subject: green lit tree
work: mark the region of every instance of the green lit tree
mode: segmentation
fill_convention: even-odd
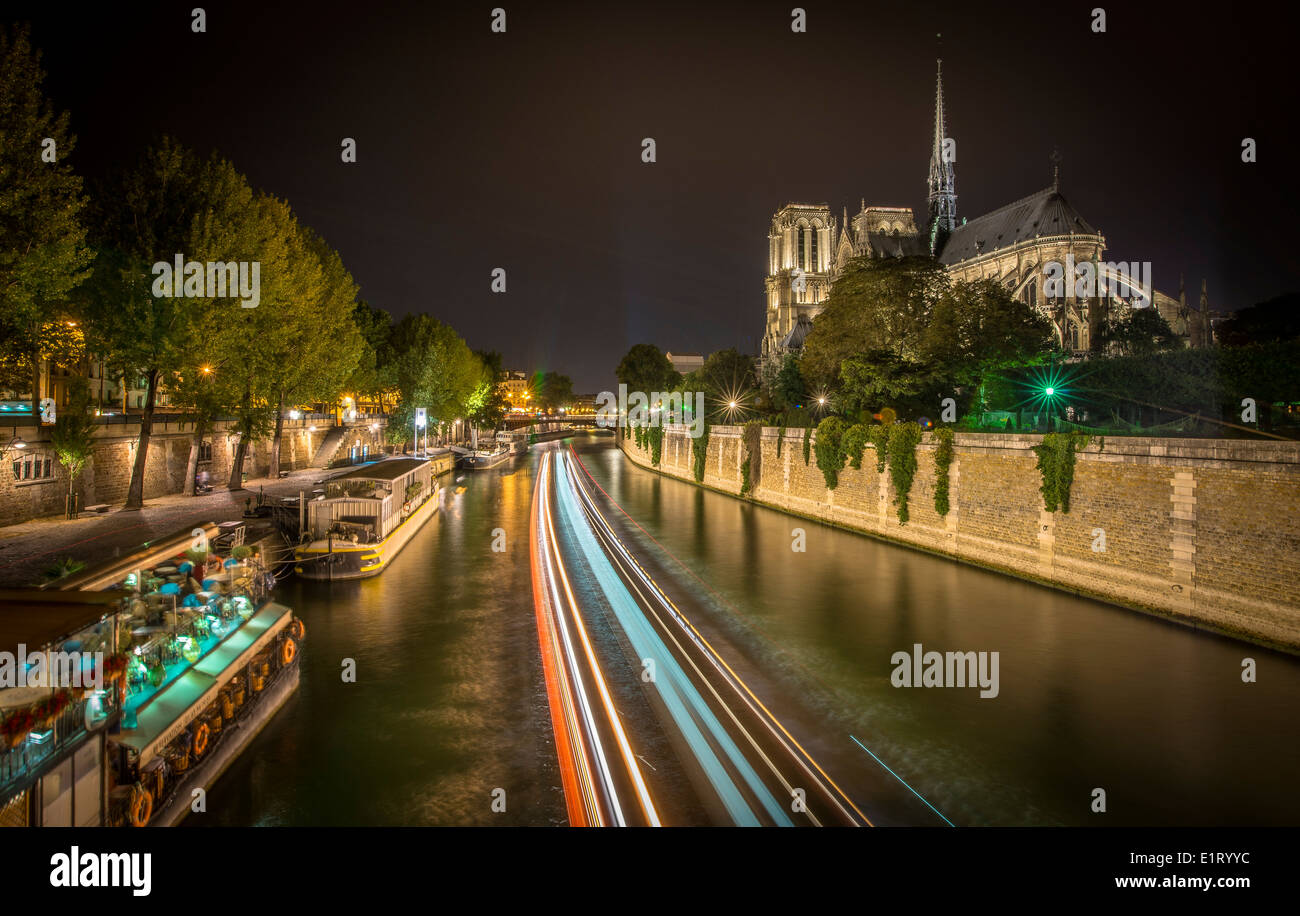
[[[95,434],[97,423],[91,411],[88,384],[84,378],[74,377],[71,381],[68,401],[58,413],[51,434],[51,445],[60,464],[66,469],[68,476],[68,490],[65,504],[68,517],[76,517],[76,484],[86,464],[93,454]]]

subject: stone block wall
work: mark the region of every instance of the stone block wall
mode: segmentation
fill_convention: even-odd
[[[8,451],[0,465],[0,526],[63,513],[68,479],[50,447],[48,428],[18,426],[5,429],[0,445],[19,435],[28,443],[27,449]],[[126,501],[140,429],[137,424],[104,424],[96,431],[96,446],[77,483],[81,506],[101,504],[119,505]],[[154,423],[147,459],[144,492],[146,500],[183,491],[194,427],[188,422]],[[332,428],[330,420],[285,420],[281,446],[281,470],[296,470],[309,467],[319,445]],[[227,485],[238,443],[229,422],[221,421],[204,438],[211,446],[211,459],[200,463],[199,470],[207,472],[214,487]],[[371,429],[374,420],[350,426],[337,454],[344,455],[356,443],[370,446],[371,453],[383,450],[383,421],[378,421],[379,430]],[[16,480],[12,468],[13,458],[48,454],[54,472],[52,478],[26,481]],[[252,444],[245,461],[248,482],[268,476],[271,444],[270,439]]]
[[[1117,603],[1283,648],[1300,649],[1300,443],[1212,439],[1109,438],[1092,441],[1078,454],[1068,513],[1044,511],[1034,447],[1041,436],[957,433],[949,475],[950,513],[940,517],[934,506],[934,437],[927,434],[918,449],[918,465],[909,499],[909,523],[899,524],[888,469],[878,474],[874,451],[868,444],[860,470],[844,469],[834,490],[828,490],[813,449],[806,465],[803,459],[803,429],[788,429],[777,456],[777,428],[764,428],[761,439],[760,476],[750,498],[769,506]],[[711,427],[704,485],[739,496],[744,449],[740,427]],[[660,472],[693,482],[691,440],[680,427],[665,432]],[[649,468],[651,456],[631,439],[617,440],[632,461]]]

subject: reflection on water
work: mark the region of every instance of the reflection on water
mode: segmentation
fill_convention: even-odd
[[[209,792],[207,815],[192,815],[185,824],[363,825],[548,824],[564,822],[564,803],[559,784],[533,618],[527,532],[534,456],[488,471],[464,473],[463,493],[445,477],[444,506],[380,577],[349,583],[308,583],[292,578],[278,588],[276,599],[294,608],[307,625],[300,691]],[[342,683],[344,659],[356,660],[356,683]],[[506,812],[492,812],[493,789],[505,788]],[[493,530],[505,529],[506,552],[492,552]]]
[[[579,450],[595,478],[663,547],[637,532],[628,545],[671,566],[663,551],[680,558],[700,577],[707,625],[722,635],[784,719],[810,735],[809,748],[882,822],[935,823],[893,781],[847,737],[853,733],[956,824],[1292,824],[1300,821],[1300,798],[1294,790],[1300,748],[1289,707],[1300,693],[1299,660],[749,505],[631,466],[606,439],[592,437]],[[299,692],[209,793],[207,814],[191,816],[186,824],[553,824],[565,821],[533,618],[527,535],[528,511],[539,448],[496,471],[465,474],[463,494],[450,486],[446,506],[381,577],[356,583],[284,583],[276,594],[305,620],[308,630]],[[996,699],[979,699],[978,690],[892,687],[890,656],[915,644],[939,651],[999,651],[1001,689]],[[1241,684],[1241,659],[1259,660],[1259,683]],[[1108,814],[1088,810],[1095,786],[1108,791]],[[807,531],[807,552],[791,551],[791,528]],[[492,790],[506,789],[507,812],[492,813]],[[355,658],[357,683],[341,683],[342,663]],[[490,550],[495,528],[506,531],[507,552]]]
[[[632,529],[638,552],[678,557],[712,588],[708,621],[768,674],[765,688],[777,703],[796,690],[820,752],[851,783],[866,786],[868,773],[853,762],[853,733],[956,824],[1293,824],[1300,821],[1300,796],[1293,783],[1300,766],[1300,744],[1291,710],[1300,691],[1300,660],[755,506],[640,469],[606,446],[579,450],[595,478],[654,539]],[[1000,652],[1000,693],[981,700],[978,689],[894,688],[890,656],[919,643],[927,650]],[[1259,683],[1242,684],[1240,666],[1247,655],[1259,661]],[[1090,812],[1091,792],[1107,789],[1107,815]],[[791,551],[793,527],[806,530],[806,553]],[[930,822],[908,810],[907,823]],[[865,766],[879,767],[858,749]]]

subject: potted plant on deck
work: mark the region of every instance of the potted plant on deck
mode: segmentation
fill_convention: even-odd
[[[35,718],[29,710],[23,709],[11,713],[0,726],[0,737],[9,748],[16,748],[23,744],[35,724]]]

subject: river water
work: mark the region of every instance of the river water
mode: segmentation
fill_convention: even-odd
[[[627,525],[629,545],[698,590],[707,626],[759,676],[750,685],[792,716],[788,723],[879,823],[983,825],[1286,824],[1300,823],[1300,744],[1293,711],[1300,689],[1299,659],[785,515],[640,469],[624,459],[607,436],[574,440],[593,478],[644,530]],[[308,626],[300,689],[208,794],[208,812],[188,818],[187,825],[546,825],[566,822],[534,624],[527,535],[538,449],[496,471],[468,473],[447,489],[445,506],[380,578],[347,584],[309,583],[290,578],[276,593]],[[893,687],[891,657],[917,644],[925,651],[998,652],[998,695],[981,699],[978,688]],[[1259,666],[1257,683],[1242,683],[1242,661],[1249,656]],[[806,552],[790,550],[795,526],[805,530]],[[341,678],[346,658],[356,661],[356,683]],[[1096,789],[1105,790],[1105,813],[1094,812]],[[506,551],[491,549],[504,533]]]

